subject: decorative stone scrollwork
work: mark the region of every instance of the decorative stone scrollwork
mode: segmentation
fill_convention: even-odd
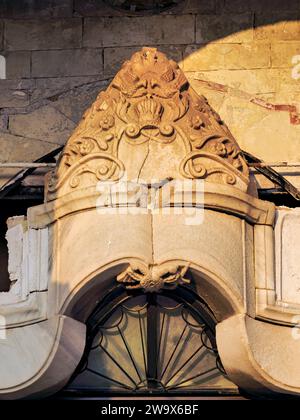
[[[144,267],[140,265],[131,265],[120,274],[117,277],[117,281],[123,284],[128,289],[142,289],[146,292],[157,292],[163,288],[174,289],[180,284],[186,284],[190,283],[190,280],[184,277],[186,274],[189,267],[188,265],[181,265],[170,263],[169,264],[157,265],[148,264],[150,265]]]
[[[215,177],[215,181],[218,182],[217,178],[221,177],[224,183],[229,185],[233,185],[236,183],[238,172],[235,174],[232,167],[226,163],[221,160],[218,156],[207,153],[202,152],[192,152],[188,154],[182,162],[180,168],[185,177],[193,179],[196,178],[203,178],[214,175]],[[210,166],[205,164],[205,159],[214,162],[219,163],[219,166],[208,167]]]
[[[151,143],[151,148],[167,147],[163,153],[170,153],[170,163],[164,162],[164,178],[199,178],[212,182],[228,184],[246,191],[249,183],[248,168],[240,149],[229,130],[210,106],[205,98],[196,94],[189,84],[184,74],[175,62],[167,59],[165,55],[152,48],[144,48],[139,52],[135,53],[130,60],[125,62],[106,91],[100,93],[68,141],[59,161],[57,169],[50,179],[48,189],[48,201],[75,188],[81,188],[93,185],[100,180],[116,181],[121,178],[129,165],[132,172],[142,177],[141,170],[147,159],[156,167],[153,171],[153,179],[157,174],[158,163],[150,161],[157,155],[148,154],[140,144]],[[171,153],[173,145],[171,143],[175,144],[178,164],[174,174],[174,164]],[[140,148],[133,153],[141,158],[132,161],[131,155],[133,151],[132,147]],[[98,168],[100,154],[102,161]],[[89,165],[85,164],[88,157]],[[93,173],[94,177],[86,176]],[[97,160],[97,165],[91,162]]]
[[[65,182],[67,177],[70,189],[74,189],[80,186],[83,179],[83,175],[86,174],[92,175],[92,179],[99,181],[104,181],[108,180],[115,181],[121,178],[121,177],[124,172],[124,166],[122,162],[113,156],[107,155],[103,153],[98,153],[91,155],[87,155],[71,167],[67,174],[65,174],[60,177],[54,174],[50,179],[48,183],[48,189],[47,191],[48,195],[56,193]]]

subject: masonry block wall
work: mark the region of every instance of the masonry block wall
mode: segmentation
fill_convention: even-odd
[[[177,6],[160,14],[133,13],[112,9],[105,0],[0,0],[0,53],[6,57],[7,79],[0,81],[0,161],[30,161],[39,157],[65,142],[86,108],[93,101],[99,90],[105,88],[122,62],[143,46],[155,46],[180,63],[196,90],[203,91],[230,127],[243,147],[265,159],[278,160],[285,158],[295,160],[300,159],[300,147],[299,125],[292,122],[289,110],[274,112],[265,103],[290,105],[297,107],[300,100],[300,79],[292,78],[292,69],[297,77],[297,57],[300,53],[300,0],[248,0],[190,0],[179,2]],[[0,186],[15,170],[6,170],[0,172]],[[253,104],[253,97],[263,102],[257,105]],[[282,135],[286,139],[283,148]]]

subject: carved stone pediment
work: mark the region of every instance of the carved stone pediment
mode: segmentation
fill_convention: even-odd
[[[195,300],[201,306],[209,308],[218,323],[215,328],[217,351],[229,378],[242,389],[256,393],[269,392],[300,395],[299,332],[300,299],[299,294],[299,259],[292,244],[296,244],[300,233],[300,214],[297,209],[276,209],[274,203],[261,200],[250,193],[248,168],[240,149],[230,132],[204,98],[193,91],[179,67],[154,49],[145,48],[125,63],[106,91],[100,93],[67,143],[55,170],[48,179],[47,202],[29,209],[26,217],[10,219],[8,233],[9,269],[12,286],[9,291],[0,293],[0,368],[0,399],[40,396],[57,391],[69,382],[82,357],[93,324],[88,321],[95,310],[105,316],[115,313],[117,294],[137,297],[145,291],[150,301],[155,301],[157,291],[165,300],[173,297],[177,291],[191,308]],[[174,323],[169,323],[165,330],[170,344],[181,328],[173,314]],[[133,311],[136,322],[140,323],[140,311]],[[142,389],[137,381],[133,389],[135,393]],[[162,310],[156,320],[163,323]],[[150,335],[145,327],[145,343]],[[106,180],[114,184],[106,189]],[[182,310],[182,298],[176,310]],[[187,179],[192,182],[176,182]]]
[[[49,176],[47,188],[47,199],[51,200],[74,190],[96,185],[98,181],[115,181],[123,179],[149,182],[154,179],[203,179],[209,182],[231,185],[246,192],[249,183],[248,168],[237,142],[219,116],[209,105],[205,98],[196,94],[189,84],[184,74],[175,62],[167,59],[165,55],[153,48],[144,48],[139,52],[135,53],[130,60],[125,62],[106,91],[100,92],[96,100],[85,113],[81,122],[68,141],[60,159],[57,170]]]

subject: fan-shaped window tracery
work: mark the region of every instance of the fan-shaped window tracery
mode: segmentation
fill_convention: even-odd
[[[93,313],[88,322],[88,337],[85,355],[73,381],[69,384],[69,389],[85,392],[125,394],[153,394],[158,393],[175,394],[190,393],[235,391],[236,387],[228,380],[220,362],[215,341],[215,322],[213,316],[202,301],[185,287],[178,287],[176,291],[163,291],[159,293],[127,292],[120,285],[105,298]]]

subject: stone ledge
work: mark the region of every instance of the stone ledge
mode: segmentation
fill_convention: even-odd
[[[215,185],[208,182],[205,185],[205,194],[199,196],[197,202],[197,197],[191,194],[191,205],[197,207],[197,206],[218,211],[224,211],[231,214],[242,217],[251,223],[268,225],[272,226],[274,222],[275,212],[275,208],[274,204],[256,198],[240,191],[236,188],[232,187],[223,186],[219,184]],[[30,208],[28,211],[28,224],[30,228],[36,229],[45,227],[57,220],[67,215],[79,212],[83,210],[94,209],[100,197],[100,192],[95,191],[95,185],[91,187],[72,192],[62,197],[44,204]],[[137,205],[136,200],[136,194],[133,190],[128,202],[125,195],[125,200],[117,205],[125,207],[133,207]],[[157,198],[158,207],[155,209],[159,213],[161,199]],[[162,205],[166,207],[168,203]],[[175,204],[171,202],[171,206]]]

